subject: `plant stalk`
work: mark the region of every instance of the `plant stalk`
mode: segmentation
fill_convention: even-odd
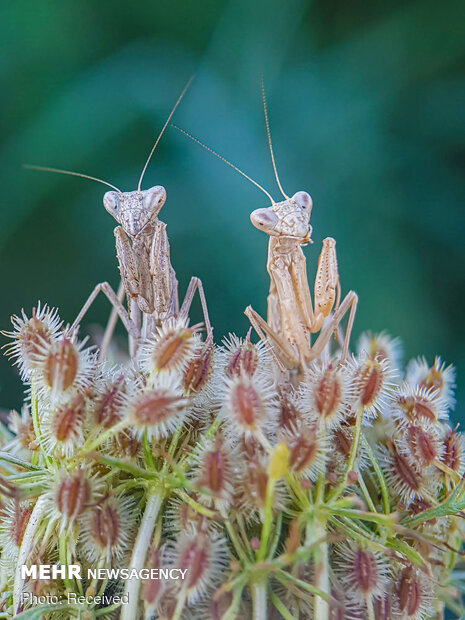
[[[261,579],[253,582],[250,586],[253,604],[253,620],[267,620],[267,588],[265,579]]]
[[[139,570],[144,567],[146,557],[164,497],[163,490],[157,487],[150,490],[148,496],[144,513],[135,542],[129,568]],[[126,582],[124,594],[128,596],[129,601],[127,605],[122,605],[121,616],[121,620],[138,620],[140,580],[136,579],[131,579]]]
[[[23,580],[21,576],[21,566],[25,564],[32,553],[35,543],[35,536],[45,511],[46,502],[46,498],[43,494],[38,499],[33,509],[28,522],[19,551],[16,566],[16,570],[14,582],[13,599],[13,607],[16,614],[18,610],[21,592],[23,587]]]
[[[328,544],[325,540],[326,536],[326,522],[315,518],[313,523],[308,524],[306,536],[306,545],[312,544],[316,541],[320,541],[318,544],[317,555],[318,561],[315,560],[315,577],[314,586],[327,595],[327,600],[315,593],[314,602],[314,620],[329,620],[329,613],[330,611],[328,602],[331,592],[329,574]]]

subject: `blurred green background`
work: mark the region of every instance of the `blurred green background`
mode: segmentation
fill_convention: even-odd
[[[354,332],[385,329],[402,339],[406,358],[423,353],[431,362],[437,353],[458,368],[459,406],[455,415],[459,421],[465,400],[464,300],[465,232],[463,171],[465,134],[464,97],[465,3],[455,0],[445,3],[415,0],[387,2],[275,0],[169,0],[126,2],[115,0],[3,0],[0,5],[1,175],[0,259],[1,279],[0,327],[8,328],[10,314],[29,309],[40,299],[59,307],[62,318],[71,322],[96,282],[106,280],[118,286],[112,219],[102,208],[103,186],[87,181],[20,169],[23,162],[71,169],[99,176],[127,190],[134,189],[146,156],[180,90],[193,72],[197,78],[175,116],[176,122],[207,142],[278,196],[268,152],[259,88],[260,72],[265,75],[275,150],[281,179],[288,194],[306,188],[315,199],[312,220],[315,244],[305,249],[312,278],[323,236],[336,237],[343,293],[353,288],[361,297]],[[249,212],[268,203],[257,189],[172,128],[166,134],[146,174],[144,186],[163,184],[169,196],[160,218],[168,223],[172,259],[183,293],[191,275],[198,275],[204,282],[217,339],[231,330],[243,335],[248,325],[242,311],[248,303],[264,314],[269,279],[265,271],[267,239],[250,225]],[[22,385],[6,359],[0,359],[0,406],[6,408],[20,406]],[[110,309],[103,296],[88,315],[89,323],[104,323]],[[193,320],[201,318],[196,305]]]

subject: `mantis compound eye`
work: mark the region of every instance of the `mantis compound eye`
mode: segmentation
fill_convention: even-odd
[[[114,216],[118,211],[120,204],[120,198],[117,192],[109,191],[104,194],[103,201],[104,207],[110,214]]]
[[[293,202],[295,202],[302,210],[309,211],[312,209],[313,204],[311,196],[307,192],[299,191],[292,197]]]
[[[115,210],[118,206],[118,196],[116,192],[106,192],[104,195],[103,200],[104,206],[108,211]]]

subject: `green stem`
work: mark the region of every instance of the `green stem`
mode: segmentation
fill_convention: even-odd
[[[174,489],[174,491],[184,502],[190,506],[200,514],[205,516],[210,519],[214,519],[217,513],[214,511],[204,506],[196,501],[185,492],[181,489]]]
[[[295,620],[292,615],[279,598],[275,593],[271,591],[270,594],[270,599],[272,603],[284,619],[285,620]]]
[[[369,457],[379,482],[380,486],[383,503],[383,506],[385,514],[389,514],[391,512],[390,507],[389,493],[385,479],[377,458],[370,444],[364,435],[362,437],[363,446]]]
[[[347,484],[349,473],[353,470],[356,458],[360,440],[363,417],[363,407],[359,407],[357,414],[354,437],[351,448],[345,472],[343,477],[338,486],[330,493],[329,500],[334,500],[338,498],[344,490]]]
[[[265,559],[268,542],[271,530],[273,514],[273,500],[275,484],[276,480],[270,477],[267,483],[263,525],[260,540],[260,546],[257,552],[257,560],[260,562]]]
[[[42,472],[43,471],[41,467],[28,463],[8,453],[0,451],[0,461],[8,462],[29,470],[34,471]]]
[[[372,498],[369,492],[364,479],[362,475],[360,475],[358,481],[359,485],[361,489],[366,502],[371,512],[376,513],[376,508]]]
[[[373,601],[371,596],[367,594],[366,600],[366,604],[368,616],[368,620],[376,620],[373,605]]]
[[[188,580],[186,580],[183,585],[181,591],[177,597],[177,603],[171,619],[172,620],[179,620],[180,618],[186,602],[188,591]]]
[[[20,567],[26,563],[29,556],[31,556],[35,546],[35,537],[45,511],[47,499],[43,494],[37,501],[33,509],[28,522],[19,551],[15,569],[15,574],[13,594],[13,604],[14,614],[18,611],[20,596],[23,586],[23,580],[21,577],[21,571]]]
[[[307,525],[306,538],[305,544],[307,545],[320,541],[315,551],[315,581],[314,585],[320,592],[324,592],[327,596],[323,597],[319,594],[315,594],[314,603],[314,620],[329,620],[329,607],[328,600],[331,591],[330,587],[329,572],[329,553],[328,544],[326,541],[326,521],[316,518],[312,522]]]
[[[143,437],[143,445],[144,455],[145,459],[144,459],[148,469],[152,471],[156,470],[155,464],[152,452],[150,443],[147,436],[147,430],[145,430]]]
[[[124,419],[119,422],[113,426],[103,432],[101,432],[98,436],[88,443],[85,443],[80,450],[80,455],[85,454],[93,451],[108,439],[120,432],[129,426],[130,422],[126,419]]]
[[[253,582],[250,586],[251,593],[253,604],[253,620],[267,620],[267,585],[266,580],[261,579]]]
[[[62,532],[59,538],[59,558],[61,566],[67,567],[68,563],[67,544],[66,538],[67,534],[66,532]],[[63,581],[64,581],[66,587],[69,591],[73,591],[74,587],[73,586],[73,582],[66,576]]]
[[[233,598],[231,603],[224,615],[222,620],[236,620],[236,612],[241,600],[244,585],[239,583],[233,592]]]
[[[156,487],[149,490],[144,513],[134,545],[129,568],[139,570],[144,567],[146,557],[155,527],[164,498],[164,493],[162,489]],[[121,620],[135,620],[139,617],[138,615],[140,580],[136,579],[126,581],[124,594],[128,595],[129,603],[122,606]]]
[[[40,446],[43,455],[47,463],[52,464],[52,459],[47,455],[47,451],[43,443],[42,434],[40,427],[39,411],[38,404],[38,400],[36,390],[34,385],[31,381],[31,409],[34,433],[37,441]]]
[[[303,581],[289,573],[283,570],[279,570],[276,576],[279,581],[285,585],[290,581],[304,590],[307,591],[316,596],[318,596],[324,600],[328,603],[331,601],[331,597],[328,593],[321,590],[313,585]]]

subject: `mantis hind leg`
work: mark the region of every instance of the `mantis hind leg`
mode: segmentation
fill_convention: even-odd
[[[261,316],[249,305],[244,312],[260,339],[264,342],[270,341],[272,345],[272,351],[282,371],[294,369],[299,366],[299,361],[291,344],[275,332]]]
[[[100,292],[104,293],[107,298],[113,307],[115,313],[118,315],[131,338],[138,340],[140,335],[136,325],[131,319],[118,296],[113,290],[108,282],[104,282],[96,285],[94,289],[90,295],[68,331],[70,333],[75,332],[79,326],[83,318],[93,303]],[[112,320],[110,316],[110,321]]]
[[[113,336],[117,321],[118,317],[118,313],[115,307],[113,305],[111,312],[102,340],[99,353],[99,362],[103,361],[110,344],[111,340]],[[121,305],[124,298],[125,292],[123,282],[121,279],[117,294],[117,297]]]

